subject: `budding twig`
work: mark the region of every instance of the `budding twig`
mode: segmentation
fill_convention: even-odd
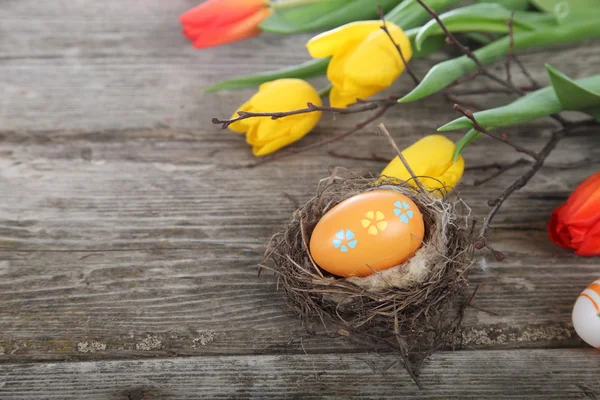
[[[530,163],[528,160],[523,159],[519,159],[511,163],[500,167],[499,166],[498,170],[493,173],[484,179],[476,180],[473,182],[473,186],[479,186],[495,178],[512,169],[522,165],[526,165]]]
[[[502,85],[509,88],[522,95],[524,94],[520,89],[510,82],[498,77],[486,69],[480,61],[470,49],[455,38],[455,37],[448,29],[435,11],[428,6],[423,0],[416,0],[436,21],[447,37],[447,41],[455,47],[475,63],[478,69],[478,73],[484,75]]]
[[[282,112],[257,112],[237,111],[238,117],[230,119],[222,120],[215,118],[211,119],[213,124],[222,124],[222,128],[224,129],[228,127],[233,123],[245,119],[257,117],[269,117],[274,120],[289,116],[320,111],[330,112],[340,114],[349,114],[358,113],[375,109],[379,107],[379,105],[375,103],[355,103],[346,108],[333,107],[327,106],[317,106],[309,102],[306,108]]]
[[[504,134],[499,135],[495,133],[489,131],[482,127],[476,119],[471,111],[463,109],[460,105],[456,104],[454,106],[454,110],[460,113],[470,120],[472,121],[474,129],[495,139],[503,142],[514,148],[517,151],[528,155],[535,159],[539,159],[539,155],[535,152],[516,144],[509,140],[507,136]]]
[[[259,166],[275,160],[280,159],[293,154],[297,154],[316,148],[318,148],[330,143],[335,142],[353,134],[381,117],[390,108],[399,103],[395,102],[382,104],[377,112],[356,125],[351,129],[334,136],[300,147],[292,147],[261,159],[246,166],[246,167],[251,168]]]
[[[386,23],[383,11],[380,5],[377,5],[378,15],[382,23],[381,29],[385,32],[388,37],[397,50],[407,72],[411,77],[416,85],[420,84],[420,80],[409,65],[403,53],[401,46],[396,43],[388,29]]]

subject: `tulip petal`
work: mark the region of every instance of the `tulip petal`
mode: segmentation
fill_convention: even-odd
[[[580,226],[590,226],[596,224],[600,219],[600,172],[597,172],[583,181],[572,193],[566,203],[566,206],[561,219],[565,224]]]
[[[452,159],[455,147],[454,143],[446,137],[439,135],[430,135],[421,139],[401,152],[416,176],[420,177],[419,180],[424,186],[431,190],[437,190],[436,195],[444,195],[458,184],[462,176],[464,169],[464,159],[460,156],[455,163]],[[399,179],[405,181],[412,181],[412,176],[398,157],[395,157],[382,172],[380,176],[385,176]]]
[[[599,221],[588,230],[584,239],[579,247],[576,252],[577,255],[584,256],[595,256],[600,255],[600,221]]]
[[[391,85],[405,69],[405,65],[400,57],[397,49],[394,44],[398,44],[406,61],[410,60],[412,56],[412,49],[408,38],[401,29],[392,24],[387,24],[388,29],[394,40],[393,44],[390,39],[384,31],[380,29],[369,34],[352,53],[344,65],[344,73],[349,81],[359,82],[363,86],[378,86],[382,89]]]
[[[372,92],[366,89],[369,88],[362,88],[364,89],[361,93],[351,92],[345,92],[339,87],[334,85],[330,93],[329,100],[330,98],[330,105],[333,107],[345,108],[350,104],[356,103],[357,98],[365,99],[378,91],[376,87]]]
[[[258,26],[264,19],[268,17],[271,12],[271,10],[265,8],[260,10],[247,18],[239,21],[234,24],[216,28],[206,28],[197,38],[192,45],[197,48],[203,48],[220,45],[237,41],[255,36],[262,32]]]
[[[279,80],[268,82],[259,86],[258,92],[251,100],[252,106],[258,110],[265,111],[269,110],[290,111],[306,107],[308,102],[318,106],[323,105],[320,97],[312,86],[305,81],[298,79],[279,79]]]
[[[261,156],[271,153],[283,147],[300,139],[312,130],[321,117],[322,112],[309,112],[276,119],[268,117],[254,117],[235,122],[229,126],[234,131],[246,134],[247,143],[252,145],[254,155]],[[305,107],[308,102],[320,106],[322,103],[320,97],[314,88],[308,83],[299,79],[280,79],[260,85],[258,92],[239,108],[238,111],[257,112],[264,112],[276,109],[283,111],[290,111]],[[237,117],[237,111],[232,116]]]
[[[557,245],[563,247],[567,248],[571,247],[568,237],[561,233],[562,229],[559,222],[559,217],[560,211],[564,208],[564,204],[553,211],[551,218],[548,225],[548,231],[550,240]]]
[[[213,26],[217,26],[231,22],[236,22],[246,18],[255,13],[260,9],[266,7],[267,3],[263,0],[209,0],[187,11],[180,16],[180,22],[185,25],[189,24],[198,26],[208,24]]]
[[[381,21],[356,21],[323,33],[312,38],[306,45],[306,46],[312,58],[321,58],[326,57],[343,52],[349,48],[361,42],[368,34],[381,28]]]

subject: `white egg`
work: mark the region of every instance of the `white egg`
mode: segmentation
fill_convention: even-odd
[[[593,347],[600,349],[600,278],[591,284],[581,293],[574,306],[572,314],[572,320],[574,328],[580,338]]]

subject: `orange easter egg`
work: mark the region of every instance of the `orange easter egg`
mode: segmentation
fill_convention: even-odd
[[[424,233],[423,216],[413,201],[403,194],[390,190],[376,190],[356,195],[341,202],[325,214],[315,226],[310,239],[309,249],[314,262],[325,270],[335,275],[347,277],[352,276],[367,276],[377,271],[387,269],[402,263],[412,256],[421,245]]]

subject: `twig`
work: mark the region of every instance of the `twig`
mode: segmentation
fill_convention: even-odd
[[[499,135],[488,131],[480,125],[476,119],[471,111],[463,109],[460,105],[456,104],[454,106],[454,110],[462,114],[467,118],[472,121],[474,129],[495,139],[505,143],[512,147],[517,151],[528,155],[537,160],[539,159],[539,154],[535,152],[516,144],[509,140],[507,136],[503,134]]]
[[[473,61],[476,65],[480,74],[484,75],[502,85],[509,88],[522,95],[525,94],[520,89],[510,82],[507,81],[500,78],[488,71],[470,49],[455,38],[453,34],[449,31],[436,12],[432,9],[422,0],[416,0],[436,21],[447,37],[449,43],[453,45],[466,56]]]
[[[342,159],[350,159],[348,160],[366,161],[385,162],[387,163],[391,161],[391,159],[384,157],[378,155],[372,152],[369,156],[358,156],[346,154],[342,154],[332,150],[327,153],[331,156]]]
[[[514,62],[518,65],[523,74],[527,77],[530,82],[532,87],[535,88],[532,90],[536,90],[540,88],[541,88],[541,86],[531,75],[527,69],[522,63],[518,57],[516,56],[518,55],[513,54],[513,58]]]
[[[485,178],[480,180],[476,180],[473,182],[473,186],[478,186],[483,184],[493,179],[510,170],[519,166],[529,164],[529,161],[524,159],[519,159],[511,163],[501,167],[495,172],[489,176]]]
[[[401,46],[396,43],[388,29],[386,23],[383,11],[381,5],[377,4],[378,15],[382,23],[381,29],[385,32],[388,37],[397,50],[404,65],[406,70],[413,80],[416,86],[420,83],[420,80],[409,65],[403,53]]]
[[[269,117],[274,120],[294,115],[309,113],[317,111],[322,111],[340,114],[347,114],[358,113],[375,109],[379,107],[379,104],[375,103],[367,103],[363,104],[359,103],[355,103],[348,108],[344,108],[325,106],[317,106],[309,102],[306,108],[282,112],[257,112],[237,111],[238,117],[230,119],[222,120],[215,118],[211,119],[213,124],[222,124],[222,128],[224,129],[228,127],[233,123],[245,119],[257,117]],[[392,100],[388,100],[389,103]]]
[[[509,47],[506,59],[505,66],[506,70],[507,82],[513,83],[512,82],[511,65],[512,57],[514,46],[514,36],[513,34],[514,28],[513,24],[514,20],[514,10],[511,14],[510,18],[506,20],[508,26],[509,42]]]
[[[385,127],[383,123],[382,123],[377,126],[379,132],[385,136],[386,136],[390,143],[412,178],[423,193],[427,193],[427,190],[420,181],[417,177],[405,158],[397,146],[390,133]]]
[[[594,160],[590,158],[584,158],[584,159],[568,163],[546,164],[545,163],[545,167],[560,170],[567,170],[576,169],[589,166],[600,162],[600,160]],[[465,171],[482,170],[497,169],[501,169],[505,168],[511,164],[503,164],[496,162],[487,164],[465,166]],[[522,164],[530,164],[531,162],[524,159],[520,159]]]
[[[449,103],[454,104],[460,102],[478,111],[484,109],[484,107],[473,101],[469,101],[464,99],[460,99],[456,97],[452,94],[446,92],[442,92],[445,98]]]
[[[447,90],[446,93],[453,95],[459,96],[468,95],[496,94],[512,94],[516,93],[511,89],[491,87],[487,87],[480,89],[465,89],[461,90],[457,89],[453,90]],[[537,90],[537,87],[531,86],[521,86],[518,88],[525,92]]]
[[[492,163],[476,165],[469,165],[465,166],[464,170],[466,171],[477,170],[482,170],[497,169],[502,168],[505,166],[504,165],[497,162]]]
[[[486,236],[491,224],[491,222],[505,200],[514,192],[525,186],[529,181],[543,165],[548,156],[556,146],[559,141],[564,135],[565,129],[562,129],[553,133],[551,138],[539,154],[538,158],[531,168],[522,176],[507,188],[495,199],[488,202],[492,209],[485,219],[480,232],[479,240],[485,244]]]
[[[462,77],[458,79],[449,85],[448,86],[447,88],[451,88],[472,80],[479,76],[479,71],[476,71],[472,73]]]
[[[305,146],[294,148],[293,147],[276,153],[271,156],[265,157],[256,162],[245,166],[248,168],[253,168],[284,157],[294,154],[298,154],[337,141],[350,135],[358,131],[367,125],[381,117],[390,108],[398,102],[394,102],[392,103],[388,103],[380,107],[378,111],[368,118],[359,123],[349,130],[337,135],[310,144]]]
[[[525,186],[529,181],[543,166],[545,161],[565,134],[579,128],[589,126],[595,126],[599,123],[593,120],[578,121],[580,122],[569,123],[564,127],[557,131],[553,132],[551,138],[539,153],[537,159],[528,171],[507,188],[496,198],[487,203],[492,208],[485,219],[480,232],[478,240],[475,244],[476,248],[480,249],[484,247],[488,248],[493,252],[497,259],[501,261],[505,257],[502,253],[491,248],[487,243],[487,234],[493,219],[504,202],[511,194]]]

